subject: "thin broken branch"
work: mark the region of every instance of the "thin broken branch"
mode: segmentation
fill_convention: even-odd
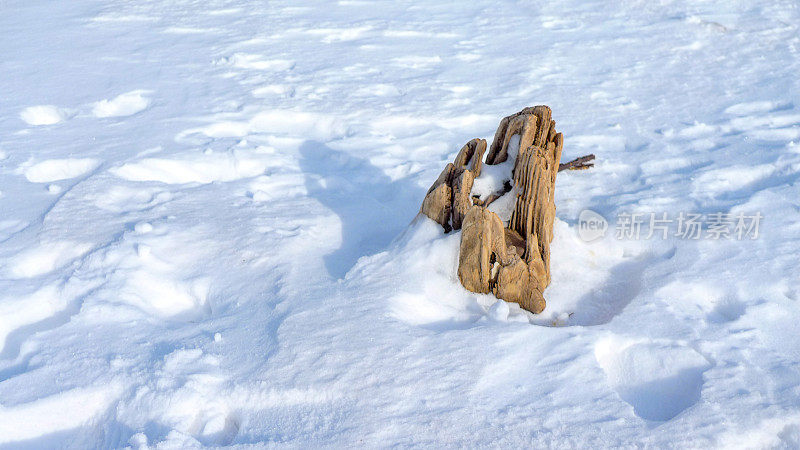
[[[565,170],[582,170],[587,169],[593,167],[594,163],[590,162],[595,159],[595,154],[590,154],[575,159],[566,163],[559,164],[558,172]]]

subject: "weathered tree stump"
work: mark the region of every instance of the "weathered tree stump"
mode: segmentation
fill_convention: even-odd
[[[561,170],[560,161],[564,136],[556,131],[550,108],[546,106],[528,107],[501,120],[486,158],[486,164],[493,165],[505,162],[509,156],[509,146],[515,136],[519,135],[519,148],[509,179],[510,192],[503,191],[490,195],[484,203],[470,198],[474,179],[480,176],[482,155],[486,148],[486,141],[476,138],[463,147],[453,163],[448,165],[428,192],[422,205],[421,212],[442,225],[446,232],[461,229],[458,277],[464,287],[472,292],[493,294],[501,299],[519,304],[525,309],[538,314],[546,307],[543,292],[550,282],[550,244],[552,240],[555,214],[554,193],[556,175]],[[486,208],[491,202],[502,195],[515,195],[514,209],[508,222],[505,226],[500,217]],[[569,163],[578,168],[593,159],[591,155]]]

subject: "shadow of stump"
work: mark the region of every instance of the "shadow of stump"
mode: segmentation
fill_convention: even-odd
[[[339,248],[323,257],[326,268],[330,276],[336,279],[343,278],[360,257],[380,252],[404,229],[416,213],[424,191],[408,178],[393,180],[378,167],[363,158],[358,158],[315,141],[307,141],[300,146],[300,167],[305,177],[305,184],[308,194],[338,216],[341,224],[341,242]]]

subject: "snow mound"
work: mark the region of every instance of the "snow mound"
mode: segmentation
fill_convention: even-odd
[[[227,64],[237,68],[248,69],[263,70],[284,71],[289,70],[294,67],[295,63],[294,61],[282,59],[275,59],[265,60],[261,55],[241,53],[237,53],[227,58],[224,58],[219,61],[220,64]]]
[[[62,241],[60,242],[46,242],[18,254],[10,263],[8,269],[8,275],[14,278],[29,278],[45,274],[65,265],[71,261],[83,255],[91,248],[91,244],[76,242]]]
[[[555,257],[551,263],[552,283],[545,292],[546,308],[541,314],[533,314],[523,310],[515,303],[507,303],[489,294],[473,294],[462,287],[457,277],[460,231],[445,234],[438,224],[424,216],[418,216],[387,252],[360,260],[347,278],[358,278],[374,270],[381,277],[396,276],[400,287],[393,288],[390,309],[394,317],[415,326],[437,330],[468,327],[486,320],[517,321],[545,326],[596,325],[607,323],[620,313],[640,292],[642,273],[654,259],[649,254],[626,251],[615,239],[604,239],[590,243],[581,240],[576,230],[557,218],[554,225],[554,239],[550,247],[554,255],[569,255],[569,257]]]
[[[197,133],[213,138],[242,137],[253,134],[301,135],[311,139],[326,141],[340,137],[347,133],[347,128],[343,121],[335,116],[329,115],[287,110],[288,111],[265,111],[256,113],[248,120],[242,121],[220,120],[212,120],[213,123],[205,127],[186,130],[179,135],[179,139]]]
[[[39,183],[45,183],[78,177],[86,174],[99,167],[100,161],[92,158],[66,158],[64,159],[52,159],[39,162],[24,168],[23,172],[28,181]]]
[[[70,117],[70,114],[65,110],[52,105],[41,105],[37,106],[33,106],[23,109],[20,114],[20,118],[28,124],[36,126],[41,125],[50,125],[62,122]]]
[[[182,158],[146,158],[135,162],[127,163],[110,171],[112,173],[122,178],[133,181],[157,181],[168,184],[201,183],[210,183],[216,181],[229,181],[257,176],[263,173],[270,163],[267,159],[233,154],[207,154],[200,157],[192,156],[186,156]]]
[[[136,90],[119,95],[112,99],[104,99],[93,104],[92,113],[96,118],[120,117],[124,117],[133,115],[145,110],[149,107],[151,100],[145,96],[149,91],[143,90]]]
[[[70,430],[83,425],[103,412],[110,406],[122,389],[118,383],[103,385],[76,388],[27,403],[7,408],[0,408],[0,444],[8,444],[62,431]]]

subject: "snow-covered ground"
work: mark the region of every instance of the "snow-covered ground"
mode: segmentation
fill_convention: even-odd
[[[688,2],[684,1],[408,1],[260,2],[243,0],[81,1],[6,0],[0,12],[0,448],[192,447],[225,445],[499,447],[796,447],[800,445],[800,196],[800,8],[795,1]],[[455,275],[459,236],[416,214],[426,190],[463,144],[473,137],[491,138],[501,117],[535,104],[549,104],[565,137],[564,160],[595,152],[598,165],[588,171],[559,174],[551,285],[545,293],[549,306],[539,317],[462,289]],[[763,214],[758,239],[615,239],[615,217],[633,213]],[[578,237],[579,213],[589,208],[611,221],[606,238],[588,243]]]

